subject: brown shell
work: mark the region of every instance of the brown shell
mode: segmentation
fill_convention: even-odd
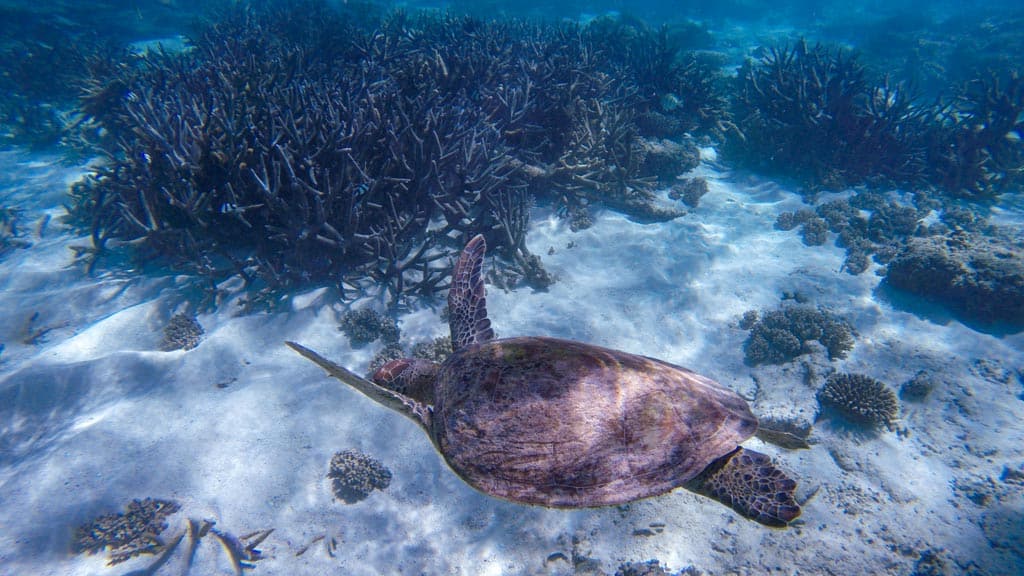
[[[666,492],[682,485],[755,433],[758,424],[744,399],[714,381],[686,369],[649,358],[572,341],[538,337],[521,337],[474,344],[456,352],[442,365],[438,378],[431,429],[438,447],[452,468],[471,484],[489,494],[519,502],[564,507],[614,505]]]

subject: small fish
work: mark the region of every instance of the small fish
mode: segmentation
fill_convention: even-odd
[[[671,112],[682,106],[683,102],[679,97],[672,93],[666,93],[660,97],[660,106],[664,112]]]
[[[1013,130],[1006,133],[1005,138],[1009,141],[1015,143],[1019,143],[1022,139],[1021,132]]]

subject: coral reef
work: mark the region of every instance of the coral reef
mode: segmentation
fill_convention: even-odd
[[[953,103],[938,110],[939,124],[931,129],[928,150],[929,176],[941,189],[954,196],[982,200],[990,199],[1021,182],[1024,171],[1024,79],[1016,69],[1001,75],[993,72],[975,77],[960,89]]]
[[[123,513],[114,513],[101,516],[92,521],[77,528],[73,538],[73,548],[76,553],[86,552],[90,554],[95,554],[106,548],[109,553],[108,565],[115,565],[141,554],[158,554],[164,549],[165,543],[159,536],[167,527],[166,518],[179,510],[180,506],[175,502],[150,498],[142,500],[134,500],[127,505]]]
[[[332,481],[332,489],[335,497],[348,504],[352,504],[367,498],[372,491],[386,489],[389,485],[392,477],[391,473],[381,462],[355,450],[346,450],[335,454],[330,463],[330,469],[327,475]]]
[[[803,354],[810,353],[809,342],[816,341],[826,348],[830,359],[843,358],[854,345],[853,329],[845,320],[823,309],[808,306],[794,305],[759,314],[754,311],[747,311],[740,325],[751,332],[744,344],[745,360],[750,366],[763,363],[778,364],[788,362]]]
[[[818,393],[818,400],[822,410],[832,411],[851,423],[871,428],[885,426],[891,429],[898,418],[899,406],[896,393],[882,382],[862,374],[839,374],[830,375]]]
[[[979,200],[991,199],[1019,182],[1024,164],[1024,81],[1016,70],[972,76],[946,103],[922,104],[907,86],[884,81],[875,83],[857,55],[845,50],[799,40],[796,44],[770,47],[758,60],[748,60],[739,72],[732,110],[739,129],[724,148],[729,156],[750,167],[764,168],[799,179],[812,190],[847,187],[861,184],[914,186],[928,184],[951,196]]]
[[[924,168],[925,148],[918,136],[924,129],[928,110],[915,104],[900,86],[870,85],[866,70],[855,55],[843,50],[801,40],[792,45],[771,47],[758,61],[748,60],[739,72],[732,114],[741,132],[730,140],[727,150],[730,155],[745,164],[784,172],[799,179],[812,188],[829,188],[876,182],[911,183],[919,180]]]
[[[849,199],[833,200],[822,203],[814,208],[781,213],[776,220],[775,227],[781,230],[790,230],[800,225],[803,242],[808,245],[821,245],[825,243],[829,231],[836,234],[836,245],[845,248],[846,256],[843,268],[850,274],[860,274],[868,268],[870,256],[884,265],[912,236],[930,233],[920,222],[927,212],[911,206],[905,206],[887,198],[882,194],[870,191],[861,191]]]
[[[962,232],[949,235],[911,239],[887,266],[885,282],[893,287],[942,304],[967,321],[987,325],[998,323],[1013,325],[1024,325],[1024,242],[1007,232],[993,236]]]
[[[378,339],[382,339],[385,345],[396,344],[400,337],[400,330],[395,320],[370,309],[363,309],[359,310],[348,310],[342,317],[339,329],[348,337],[350,344],[353,348],[360,348]]]
[[[204,330],[195,317],[182,313],[173,316],[163,330],[163,338],[160,349],[164,351],[183,350],[190,350],[196,347],[204,334]]]
[[[653,32],[638,22],[610,21],[587,25],[493,21],[424,12],[353,16],[313,0],[296,6],[230,7],[192,34],[192,50],[182,54],[151,53],[129,64],[112,57],[97,60],[83,100],[81,129],[109,134],[101,141],[109,161],[72,189],[71,215],[90,230],[97,251],[129,242],[138,256],[155,255],[214,283],[238,275],[264,304],[294,286],[329,283],[360,292],[384,290],[389,306],[411,297],[432,297],[447,287],[449,253],[478,232],[537,289],[552,281],[525,245],[525,234],[534,197],[540,197],[583,227],[589,206],[602,204],[646,220],[674,219],[683,212],[657,204],[653,184],[692,167],[698,156],[690,140],[643,140],[636,119],[638,114],[672,116],[682,130],[717,130],[726,114],[713,62],[685,54],[669,32]],[[620,44],[621,53],[603,47]]]

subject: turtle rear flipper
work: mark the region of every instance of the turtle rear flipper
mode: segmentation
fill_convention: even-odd
[[[713,462],[695,478],[689,482],[687,487],[693,491],[719,501],[746,517],[768,526],[783,527],[800,515],[801,508],[794,498],[796,482],[775,466],[770,457],[759,452],[739,448]]]

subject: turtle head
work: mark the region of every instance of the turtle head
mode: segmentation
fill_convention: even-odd
[[[406,396],[415,400],[426,406],[434,405],[434,388],[440,365],[427,360],[411,358],[392,360],[380,368],[372,375],[372,381],[378,385]]]

